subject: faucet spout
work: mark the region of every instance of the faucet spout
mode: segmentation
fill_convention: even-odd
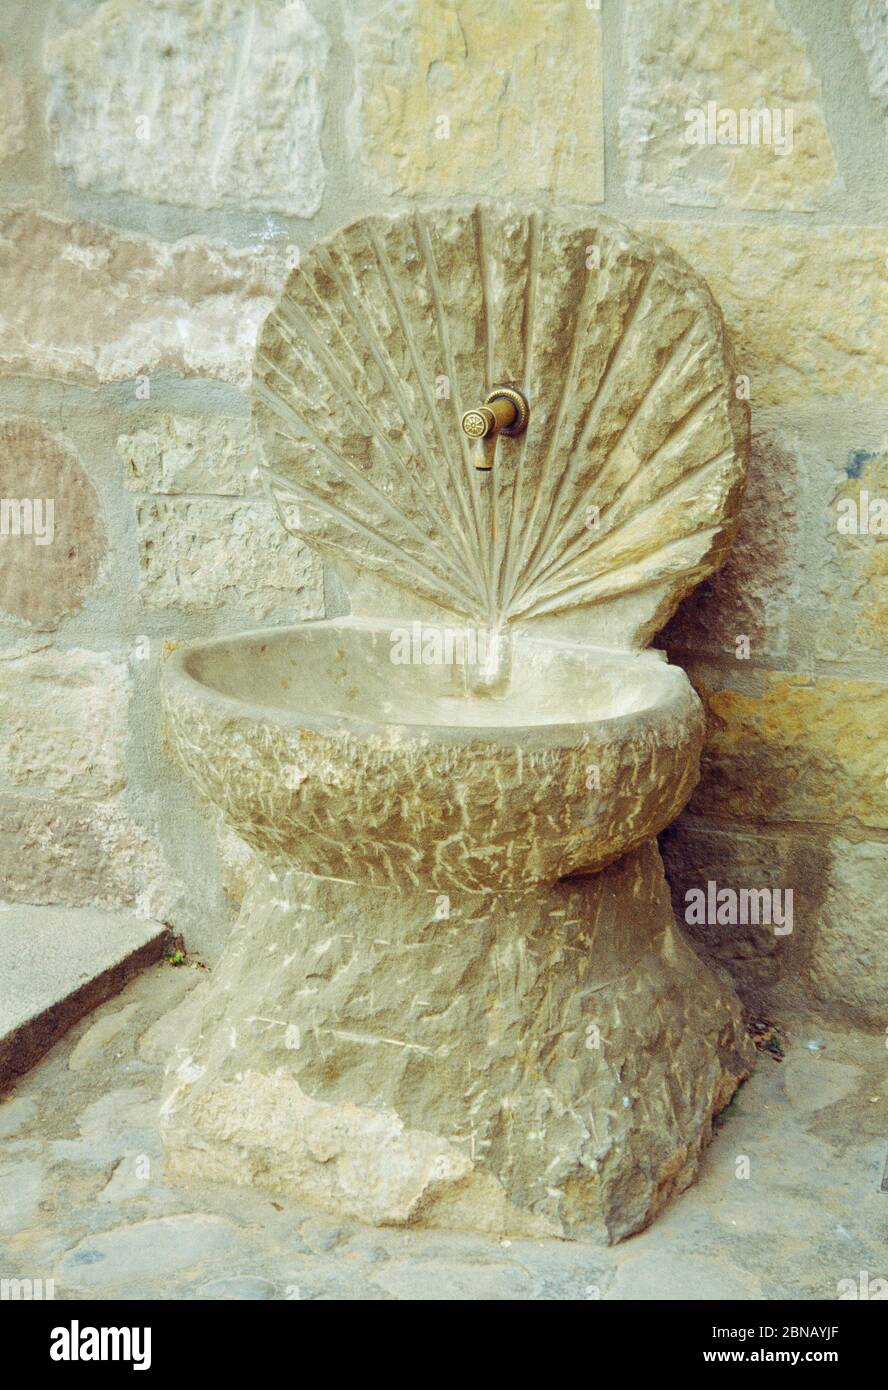
[[[512,387],[499,386],[493,388],[488,394],[483,405],[471,409],[465,412],[462,418],[462,429],[472,440],[494,440],[499,433],[511,437],[519,435],[526,427],[529,416],[529,405],[523,393]],[[479,454],[475,467],[480,471],[490,471],[492,464],[492,451],[485,450]]]

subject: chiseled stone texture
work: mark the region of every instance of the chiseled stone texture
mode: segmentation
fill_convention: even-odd
[[[108,544],[101,503],[75,449],[62,437],[47,430],[36,420],[15,417],[0,420],[0,499],[30,502],[31,518],[18,526],[31,534],[13,534],[0,534],[0,610],[40,629],[52,629],[66,616],[81,608],[85,598],[95,585]],[[34,536],[34,499],[39,500],[38,518],[43,537]],[[51,527],[47,503],[52,502]]]
[[[10,786],[95,798],[108,796],[125,786],[124,752],[127,739],[129,680],[126,666],[104,653],[77,649],[58,651],[47,649],[22,655],[0,653],[0,726],[4,731],[0,747],[0,777]]]
[[[598,876],[522,894],[455,896],[447,920],[438,918],[434,893],[372,889],[294,874],[257,879],[200,1011],[171,1057],[162,1117],[172,1173],[257,1186],[381,1225],[444,1226],[529,1235],[599,1233],[614,1241],[644,1226],[669,1198],[692,1183],[715,1115],[749,1071],[753,1054],[734,999],[676,932],[657,848],[650,842]]]
[[[825,491],[815,512],[818,530],[808,567],[814,571],[817,609],[814,633],[816,655],[822,659],[884,658],[888,652],[888,448],[852,453],[845,468],[848,474]]]
[[[850,0],[849,6],[851,25],[864,57],[871,94],[888,118],[888,9],[882,0]]]
[[[270,502],[144,498],[137,505],[143,602],[147,607],[199,612],[230,603],[260,619],[286,612],[294,618],[319,618],[323,613],[323,578],[321,562],[309,549],[280,528]]]
[[[730,555],[722,568],[701,583],[682,603],[677,613],[661,633],[657,643],[672,653],[719,651],[735,656],[747,651],[740,638],[749,639],[749,659],[786,655],[790,614],[800,595],[801,528],[800,505],[803,484],[795,442],[781,432],[768,431],[752,434],[745,498]],[[681,665],[680,654],[673,657]]]
[[[134,491],[161,494],[189,494],[242,495],[248,491],[260,492],[258,477],[248,488],[249,474],[256,466],[258,446],[248,417],[181,416],[165,414],[135,433],[118,436],[117,451],[124,465],[126,485]]]
[[[885,229],[878,227],[833,227],[811,230],[797,226],[706,225],[702,223],[656,222],[646,228],[676,249],[706,280],[723,314],[735,349],[738,371],[751,377],[751,406],[843,398],[881,402],[888,396],[888,336],[878,329],[888,318],[888,277],[885,273]]]
[[[194,236],[170,245],[88,222],[59,220],[27,207],[9,207],[0,212],[0,374],[38,376],[96,385],[168,369],[186,374],[202,374],[244,384],[248,381],[257,328],[274,304],[285,272],[282,259],[266,251],[242,250]]]
[[[324,168],[319,142],[325,107],[325,68],[329,46],[326,32],[301,0],[151,0],[106,0],[80,23],[48,42],[45,58],[48,76],[47,117],[58,163],[71,172],[79,188],[133,193],[157,201],[204,208],[229,205],[275,210],[308,218],[318,212],[324,188]]]
[[[24,82],[16,76],[4,54],[0,49],[0,162],[16,157],[24,151],[28,120],[28,96]]]
[[[819,104],[820,90],[801,40],[783,23],[775,0],[628,0],[624,8],[625,65],[629,81],[629,99],[621,114],[621,142],[630,191],[679,205],[764,209],[813,210],[836,182],[837,166]],[[792,111],[792,134],[781,154],[776,144],[689,143],[687,111],[706,108],[711,100],[735,113],[761,107]]]
[[[258,857],[218,813],[216,827],[216,839],[223,885],[226,895],[234,907],[240,908],[246,893],[254,881],[259,867]]]
[[[454,668],[392,664],[391,626],[346,620],[192,646],[173,655],[164,674],[167,721],[173,744],[197,786],[250,846],[283,862],[323,876],[383,885],[407,883],[439,890],[511,889],[605,866],[674,819],[693,789],[703,731],[700,709],[683,672],[648,656],[627,655],[607,662],[596,652],[578,657],[569,649],[517,650],[511,692],[492,708],[486,699],[462,700],[454,693]]]
[[[693,811],[727,818],[836,825],[846,822],[888,830],[888,797],[885,748],[881,733],[888,720],[888,685],[872,680],[776,671],[760,672],[760,690],[738,689],[730,674],[695,665],[689,674],[706,707],[708,732],[701,763],[701,779],[690,805]]]
[[[169,921],[182,888],[171,879],[169,867],[163,860],[156,842],[116,801],[96,802],[56,795],[51,798],[0,796],[0,899],[41,904],[107,908],[132,906],[143,916]]]
[[[570,0],[398,0],[386,4],[362,0],[347,7],[347,32],[358,62],[353,138],[355,157],[368,162],[385,191],[412,196],[426,194],[518,197],[541,192],[572,202],[599,202],[603,197],[603,132],[600,16],[596,9]]]

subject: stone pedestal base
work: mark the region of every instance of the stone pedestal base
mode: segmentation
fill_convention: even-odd
[[[441,895],[371,888],[270,870],[251,893],[191,1030],[172,1062],[163,1110],[165,1140],[174,1172],[258,1186],[377,1224],[422,1224],[517,1234],[600,1234],[613,1241],[644,1227],[667,1200],[692,1182],[715,1115],[749,1072],[753,1056],[735,996],[697,958],[674,923],[658,850],[652,841],[596,876],[515,894]]]

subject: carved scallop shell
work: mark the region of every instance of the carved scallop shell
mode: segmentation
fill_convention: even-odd
[[[254,364],[253,409],[266,457],[265,482],[280,505],[281,520],[346,572],[355,610],[405,615],[430,608],[490,627],[519,622],[617,647],[648,642],[689,589],[724,560],[742,491],[748,434],[748,411],[738,400],[721,317],[703,280],[667,248],[611,222],[576,223],[563,216],[480,207],[363,219],[307,251],[261,331]],[[461,430],[461,414],[499,384],[517,385],[531,402],[526,433],[491,445],[471,442]],[[496,447],[492,472],[476,470],[473,449]]]

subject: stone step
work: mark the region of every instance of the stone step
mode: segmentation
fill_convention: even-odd
[[[35,1064],[76,1021],[120,990],[133,974],[160,958],[170,941],[170,929],[157,921],[143,919],[132,912],[0,903],[0,1090]]]

